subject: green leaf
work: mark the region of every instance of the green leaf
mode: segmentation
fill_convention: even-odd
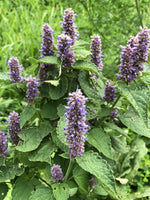
[[[77,69],[85,70],[88,71],[93,72],[97,75],[101,77],[102,76],[96,65],[92,63],[87,61],[83,61],[79,60],[80,61],[76,61],[74,65],[73,64],[72,68]]]
[[[8,191],[8,187],[6,183],[0,183],[0,200],[4,200],[5,196],[6,196]]]
[[[48,140],[49,141],[46,141],[42,142],[38,148],[38,149],[35,150],[31,152],[29,152],[28,157],[30,161],[35,161],[46,162],[50,164],[51,162],[51,155],[54,151],[58,150],[57,149],[53,142]]]
[[[19,176],[24,172],[24,168],[20,166],[21,165],[17,162],[15,162],[11,161],[11,163],[7,163],[7,165],[5,166],[1,166],[0,169],[0,182],[2,182],[13,179],[16,177],[14,176]]]
[[[67,200],[69,197],[69,187],[67,183],[56,183],[52,185],[53,193],[53,194],[56,199],[57,200]]]
[[[116,199],[120,199],[119,198],[116,191],[115,182],[114,176],[113,176],[111,168],[104,159],[101,158],[97,153],[90,151],[85,153],[80,157],[76,157],[76,160],[80,167],[81,167],[86,171],[90,173],[96,177],[100,183],[100,184],[112,198]]]
[[[128,106],[128,109],[124,114],[120,115],[119,119],[120,119],[123,124],[133,131],[139,135],[142,135],[146,137],[150,138],[150,129],[148,128],[147,127],[143,120],[142,120],[138,114],[134,109],[134,108],[130,106],[129,108]]]
[[[74,168],[73,173],[74,180],[75,180],[79,187],[79,188],[81,191],[82,192],[87,194],[88,193],[89,181],[90,178],[89,173],[88,173],[78,166]]]
[[[54,120],[58,118],[57,111],[58,102],[54,101],[48,101],[47,103],[42,106],[41,110],[41,114],[42,118],[51,119],[49,120]]]
[[[1,72],[0,75],[0,82],[3,81],[1,82],[5,82],[8,81],[6,82],[11,83],[9,74],[7,73],[5,73]]]
[[[125,137],[121,136],[115,137],[117,136],[111,136],[111,140],[112,146],[115,150],[121,153],[127,153],[129,151],[129,147],[127,146],[126,139]]]
[[[94,89],[93,89],[89,83],[89,76],[88,72],[84,71],[81,71],[79,74],[79,82],[82,89],[89,99],[93,102],[100,105],[103,101],[102,97],[101,99],[101,95],[100,91],[98,91]]]
[[[30,120],[35,113],[36,111],[34,107],[33,106],[29,106],[29,105],[25,107],[20,115],[20,123],[21,129],[25,124],[26,122]]]
[[[91,53],[90,51],[83,49],[79,48],[75,48],[77,49],[74,49],[75,57],[76,60],[84,59],[88,57]]]
[[[41,185],[41,184],[38,179],[33,178],[31,179],[27,178],[29,177],[23,176],[19,176],[21,177],[17,178],[17,181],[16,181],[12,191],[12,200],[29,200],[29,198],[31,194],[32,191],[35,190],[36,186]]]
[[[131,200],[135,200],[139,199],[139,200],[144,198],[145,197],[150,197],[150,187],[148,186],[144,186],[140,189],[142,190],[139,190],[136,192],[132,194],[130,194],[128,198],[133,199]]]
[[[127,86],[127,85],[122,83],[118,83],[118,86],[121,91],[121,92],[123,95],[130,103],[134,108],[138,114],[141,120],[146,125],[144,126],[148,126],[148,110],[150,94],[149,90],[147,86],[148,85],[142,84],[135,87],[135,88],[131,86]]]
[[[57,138],[56,145],[60,147],[60,148],[66,152],[68,152],[68,144],[65,140],[65,136],[64,133],[65,133],[64,129],[66,126],[65,116],[63,116],[63,118],[62,116],[58,122],[56,130],[57,134],[56,136]]]
[[[93,146],[100,152],[101,152],[107,157],[112,159],[111,146],[111,142],[110,138],[107,133],[104,133],[103,129],[99,127],[100,128],[95,128],[90,131],[88,135],[87,133],[87,141]]]
[[[90,43],[83,40],[76,40],[75,44],[71,47],[71,50],[82,48],[83,50],[83,46],[86,46],[84,45],[89,46],[90,44]]]
[[[57,64],[58,62],[58,58],[55,56],[46,56],[44,57],[39,59],[38,62],[40,63],[53,64]]]
[[[23,138],[23,142],[20,142],[16,148],[18,150],[23,152],[27,152],[35,150],[40,144],[43,138],[49,134],[52,130],[53,129],[49,123],[43,123],[38,127],[34,127],[27,129],[23,130],[20,134],[19,136],[22,140]]]
[[[57,87],[59,84],[59,80],[47,80],[49,81],[44,81],[48,83],[49,83],[54,86]]]
[[[45,187],[38,187],[36,191],[32,191],[31,196],[30,195],[29,200],[55,200],[53,196],[52,192],[49,188]]]
[[[68,85],[68,81],[66,77],[62,77],[60,80],[59,85],[56,87],[52,85],[49,85],[50,88],[49,92],[49,96],[50,94],[51,99],[56,100],[64,96],[67,91]]]

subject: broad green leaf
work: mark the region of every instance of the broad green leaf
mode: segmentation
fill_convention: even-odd
[[[88,57],[91,53],[91,52],[85,49],[77,48],[75,50],[74,48],[75,58],[77,60],[84,59]]]
[[[148,87],[144,84],[139,85],[134,88],[131,86],[127,86],[126,84],[120,83],[119,82],[118,86],[121,91],[121,92],[123,95],[130,103],[134,108],[138,114],[141,120],[146,125],[144,126],[148,126],[148,110],[150,94]]]
[[[38,127],[34,127],[27,129],[23,130],[20,134],[19,136],[23,141],[24,142],[20,142],[16,148],[18,150],[23,152],[27,152],[35,150],[40,144],[43,138],[49,134],[52,130],[53,129],[49,123],[44,123],[42,124]]]
[[[68,152],[68,145],[66,141],[65,140],[65,134],[63,133],[65,133],[64,129],[66,126],[65,116],[63,116],[63,118],[62,116],[58,122],[56,130],[57,134],[56,136],[57,138],[56,145],[60,147],[60,148],[66,152],[67,150]]]
[[[112,146],[115,150],[121,153],[127,153],[129,151],[129,147],[128,147],[126,142],[126,138],[122,136],[111,136],[111,140]]]
[[[132,160],[130,168],[131,169],[130,173],[125,177],[128,178],[130,180],[132,180],[135,176],[136,175],[139,168],[139,164],[141,160],[141,158],[143,158],[147,153],[148,149],[146,147],[145,143],[143,139],[139,137],[137,137],[132,143],[131,148],[136,148],[137,152]]]
[[[46,56],[44,57],[39,59],[38,62],[40,63],[53,64],[57,64],[58,62],[58,58],[55,56]]]
[[[93,72],[97,75],[101,77],[102,76],[96,65],[92,63],[87,61],[82,61],[80,60],[76,62],[75,63],[72,67],[72,68],[77,69],[79,69]]]
[[[104,133],[103,129],[99,127],[100,128],[95,128],[90,131],[88,135],[87,133],[87,141],[93,146],[100,152],[101,152],[107,157],[112,159],[111,146],[111,142],[110,138],[107,133]]]
[[[55,151],[57,150],[56,147],[52,141],[49,140],[47,141],[42,142],[38,148],[38,149],[35,150],[31,152],[29,152],[28,157],[30,161],[37,161],[50,163],[51,159],[51,154]]]
[[[54,120],[58,118],[57,112],[57,108],[58,102],[54,101],[48,101],[47,103],[42,106],[41,110],[41,114],[42,118],[46,118],[52,120]]]
[[[8,187],[6,183],[0,183],[0,200],[4,200],[5,196],[6,196],[8,191]]]
[[[128,109],[124,114],[120,115],[119,119],[120,119],[123,124],[133,131],[139,135],[142,135],[146,137],[150,138],[150,129],[148,128],[147,127],[143,120],[141,118],[138,114],[134,109],[134,108],[130,106],[129,108],[128,106]]]
[[[108,194],[99,183],[97,180],[96,183],[95,182],[93,193],[97,194],[98,195],[105,196],[109,195]]]
[[[75,44],[71,47],[71,50],[78,49],[78,48],[82,48],[83,50],[83,46],[86,46],[84,45],[89,46],[90,45],[89,42],[87,42],[83,40],[76,40]]]
[[[18,162],[14,162],[14,164],[12,160],[11,163],[7,163],[7,165],[5,166],[1,166],[0,169],[0,182],[2,182],[13,179],[16,177],[14,176],[19,176],[24,172],[24,168],[21,166],[20,165]]]
[[[85,153],[80,157],[76,157],[76,160],[80,167],[81,167],[86,171],[90,173],[96,177],[100,183],[100,184],[112,198],[116,199],[120,199],[119,198],[117,194],[115,184],[115,180],[112,171],[111,167],[110,167],[106,161],[99,156],[98,155],[97,153],[90,151]]]
[[[36,186],[40,186],[41,184],[39,180],[35,178],[29,179],[29,178],[25,176],[21,176],[17,178],[17,181],[16,181],[12,191],[12,200],[29,200],[29,198],[31,194],[32,191],[35,190]]]
[[[72,181],[68,181],[67,183],[69,187],[69,197],[71,197],[75,195],[78,189],[77,185]]]
[[[31,196],[30,195],[29,200],[55,200],[53,196],[52,191],[51,192],[50,188],[46,187],[38,187],[36,191],[32,191]]]
[[[84,193],[88,193],[89,181],[90,178],[89,173],[88,173],[78,166],[75,168],[74,167],[73,174],[74,179],[78,185],[80,190]]]
[[[145,199],[144,197],[150,197],[150,187],[148,186],[143,186],[141,190],[139,190],[136,192],[132,194],[133,193],[130,194],[128,198],[133,199],[131,200],[135,200],[139,199],[139,200],[144,198]]]
[[[56,199],[57,200],[67,200],[69,197],[69,187],[67,183],[56,183],[52,185],[53,193],[53,194]]]
[[[26,122],[30,120],[35,113],[36,111],[34,107],[33,106],[29,106],[29,105],[25,107],[20,115],[20,123],[21,129],[25,124]]]
[[[89,76],[88,72],[84,71],[81,71],[79,74],[79,82],[82,89],[89,99],[93,102],[100,105],[103,101],[102,97],[101,99],[101,95],[100,91],[98,91],[92,88],[89,82]]]
[[[62,77],[60,80],[59,85],[56,87],[52,85],[49,85],[50,91],[49,89],[49,94],[51,98],[51,99],[56,100],[64,96],[67,91],[68,86],[68,82],[66,77]]]

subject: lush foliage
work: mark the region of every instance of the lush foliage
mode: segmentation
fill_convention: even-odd
[[[149,167],[145,167],[149,162],[149,146],[150,130],[149,126],[150,68],[148,61],[148,54],[150,43],[149,30],[145,27],[133,32],[134,37],[128,37],[125,42],[117,39],[116,45],[123,45],[118,69],[107,75],[109,65],[107,61],[103,63],[106,50],[103,51],[103,38],[108,38],[104,43],[104,50],[108,45],[109,28],[106,32],[106,36],[97,32],[97,22],[93,19],[99,19],[104,13],[97,13],[95,7],[99,7],[98,3],[93,4],[89,1],[77,1],[81,9],[88,9],[90,23],[94,23],[93,29],[88,30],[92,37],[85,41],[81,39],[87,30],[77,29],[76,25],[79,20],[72,9],[66,9],[64,13],[58,11],[56,22],[60,16],[61,25],[56,28],[55,22],[44,24],[45,19],[39,22],[43,24],[39,30],[38,24],[32,24],[34,37],[30,41],[26,39],[32,54],[27,55],[22,43],[6,46],[2,51],[10,47],[11,53],[7,50],[6,60],[9,66],[9,74],[4,72],[8,71],[3,66],[3,72],[0,73],[1,96],[0,139],[0,199],[8,200],[10,195],[12,200],[46,200],[79,200],[115,199],[122,200],[146,198],[150,196],[150,189],[147,183],[150,177]],[[124,6],[121,2],[117,5],[112,1],[107,1],[109,7],[113,4],[111,12],[119,5]],[[22,9],[24,18],[31,8],[31,2],[23,2],[30,8],[25,13]],[[109,48],[106,57],[110,55],[110,60],[114,59],[111,55],[114,49],[110,52]],[[41,1],[42,10],[48,1]],[[16,30],[13,25],[8,28],[10,32]],[[11,56],[16,45],[19,49]],[[130,27],[120,30],[130,32]],[[139,24],[143,25],[144,21],[140,18]],[[9,35],[3,33],[3,38]],[[139,5],[137,10],[140,17]],[[10,16],[6,18],[3,17],[6,22]],[[8,5],[13,5],[10,3],[4,2]],[[36,9],[39,3],[37,0]],[[23,57],[20,60],[20,53]],[[44,15],[48,17],[48,12]],[[116,38],[111,40],[114,42]],[[32,40],[32,45],[29,44]]]

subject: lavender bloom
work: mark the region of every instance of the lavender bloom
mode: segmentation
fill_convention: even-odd
[[[70,51],[71,43],[72,45],[72,40],[68,35],[62,34],[59,36],[57,36],[58,40],[58,54],[62,60],[62,65],[63,65],[67,68],[65,69],[70,69],[72,65],[73,65],[75,61],[74,56],[74,52],[72,51]]]
[[[5,133],[1,131],[0,132],[0,157],[5,157],[7,152],[7,137],[6,133]]]
[[[33,105],[35,99],[38,95],[38,88],[37,88],[39,85],[36,79],[37,78],[35,78],[30,75],[30,76],[27,81],[27,90],[26,94],[27,100],[30,105]]]
[[[63,33],[67,35],[72,39],[72,43],[71,44],[73,45],[78,37],[77,28],[74,24],[74,17],[77,16],[72,9],[73,8],[69,8],[65,10],[64,13],[65,16],[63,18],[63,23],[62,21],[63,25],[63,31],[64,29]]]
[[[131,37],[127,44],[127,46],[122,48],[123,50],[121,54],[121,63],[119,67],[120,69],[120,73],[118,76],[119,79],[123,81],[127,82],[128,85],[130,83],[137,78],[141,71],[142,72],[144,69],[144,62],[147,62],[148,58],[148,54],[150,45],[150,40],[149,29],[146,27],[140,30],[142,31],[138,33],[136,37]]]
[[[95,35],[91,37],[91,44],[90,49],[91,47],[91,52],[90,61],[96,65],[101,72],[102,70],[103,65],[102,62],[101,47],[101,41],[100,36],[93,34]],[[92,76],[96,78],[96,76],[93,72],[92,75]]]
[[[19,62],[17,58],[13,57],[9,59],[8,63],[10,71],[10,78],[12,82],[12,83],[16,83],[21,81],[20,72],[22,70],[22,66],[18,64],[20,63]]]
[[[54,164],[51,169],[52,179],[53,182],[55,183],[61,181],[62,181],[63,175],[63,173],[59,165],[56,165]]]
[[[10,137],[12,144],[17,145],[20,140],[19,135],[18,137],[18,133],[22,132],[21,131],[20,124],[20,119],[19,114],[14,111],[11,113],[10,112],[9,119],[9,127]]]
[[[42,44],[40,52],[42,53],[42,56],[40,57],[50,56],[54,56],[53,47],[53,38],[52,33],[54,32],[50,27],[48,24],[44,24],[42,28],[43,33],[42,38]],[[39,78],[41,82],[49,79],[49,76],[48,78],[47,72],[51,70],[52,68],[53,70],[54,65],[43,63],[40,67]]]
[[[112,82],[107,81],[105,86],[104,93],[105,93],[104,100],[108,102],[108,103],[112,103],[114,101],[116,90],[115,91],[116,86],[114,86],[113,87]]]
[[[42,44],[40,52],[42,53],[42,57],[47,56],[54,55],[53,48],[53,38],[52,33],[54,32],[50,27],[48,24],[44,24],[42,28],[43,34],[42,36],[41,34],[42,40]]]
[[[74,160],[76,156],[80,156],[83,154],[84,150],[84,143],[85,139],[86,139],[84,135],[88,131],[89,127],[86,123],[86,109],[85,102],[88,100],[82,94],[81,90],[77,88],[76,92],[74,92],[69,94],[68,103],[67,103],[65,117],[66,115],[66,122],[67,122],[65,130],[67,130],[67,133],[65,133],[66,137],[66,141],[67,141],[69,146],[70,160]]]

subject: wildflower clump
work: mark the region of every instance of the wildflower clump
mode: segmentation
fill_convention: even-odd
[[[19,135],[18,137],[18,133],[22,132],[21,131],[20,124],[20,119],[19,114],[14,111],[11,113],[10,112],[9,119],[9,127],[10,137],[12,144],[17,145],[20,140]]]
[[[55,183],[61,181],[62,181],[63,177],[63,173],[60,167],[60,165],[56,165],[54,164],[51,169],[52,181]]]
[[[76,92],[71,93],[69,94],[68,103],[67,103],[65,117],[66,115],[66,126],[65,131],[66,129],[67,133],[65,133],[66,137],[66,141],[67,141],[69,146],[70,160],[74,160],[76,156],[80,156],[83,154],[84,150],[84,143],[86,139],[85,137],[85,133],[88,131],[89,127],[86,122],[86,108],[85,104],[88,99],[84,97],[80,89],[77,89]]]

